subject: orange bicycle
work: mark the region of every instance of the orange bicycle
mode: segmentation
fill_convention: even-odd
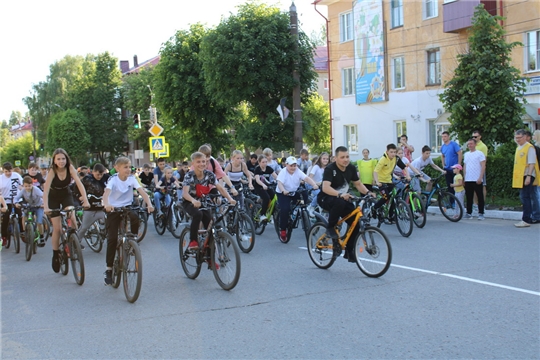
[[[350,214],[339,220],[335,228],[336,232],[339,233],[339,239],[333,240],[326,235],[326,229],[327,223],[319,218],[317,222],[311,227],[307,241],[308,252],[311,259],[316,266],[323,269],[327,269],[332,266],[337,257],[341,255],[342,249],[344,249],[349,241],[354,241],[354,250],[355,262],[362,273],[369,277],[379,277],[386,273],[391,264],[392,254],[392,249],[388,238],[383,231],[376,227],[370,226],[368,219],[364,218],[362,208],[366,201],[366,197],[360,198],[354,197],[350,200],[355,204],[355,208]],[[342,231],[342,227],[349,218],[353,218],[353,222],[346,232]],[[358,234],[355,239],[350,239],[356,226],[359,226]]]

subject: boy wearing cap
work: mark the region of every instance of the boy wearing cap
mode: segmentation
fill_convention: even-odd
[[[463,176],[461,175],[462,167],[459,163],[454,165],[450,167],[452,168],[454,174],[453,183],[449,186],[454,189],[455,193],[455,195],[459,201],[462,207],[464,204],[465,190],[463,180]],[[459,217],[457,213],[454,217],[455,218]]]

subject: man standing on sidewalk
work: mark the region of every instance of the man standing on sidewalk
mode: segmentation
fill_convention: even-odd
[[[478,130],[474,130],[472,134],[472,138],[476,140],[476,150],[481,151],[484,155],[486,159],[486,167],[487,165],[488,149],[486,145],[482,141],[482,136],[480,131]],[[484,200],[486,200],[487,191],[486,190],[486,171],[484,171],[483,180],[483,192]],[[478,200],[476,194],[474,197],[473,214],[478,213]]]
[[[520,197],[523,207],[522,221],[513,225],[519,228],[528,227],[532,224],[540,222],[540,219],[533,219],[532,216],[533,207],[537,201],[537,195],[535,187],[538,183],[538,176],[540,172],[538,164],[536,160],[536,153],[533,145],[527,141],[531,135],[528,131],[522,129],[515,131],[515,140],[518,145],[516,149],[514,163],[512,187],[520,189]]]
[[[442,167],[446,172],[445,178],[447,183],[448,191],[455,195],[454,188],[449,185],[453,183],[454,174],[452,167],[457,164],[461,165],[462,161],[463,154],[461,149],[457,143],[450,140],[449,132],[445,131],[442,134],[442,138],[443,144],[441,147],[441,154]]]
[[[465,219],[472,219],[473,198],[475,193],[478,198],[478,205],[479,209],[478,220],[484,220],[484,210],[483,181],[483,176],[485,169],[486,160],[484,154],[476,149],[476,140],[472,138],[468,140],[467,144],[469,152],[465,153],[463,170],[464,170],[465,193],[467,202],[467,211],[465,215]]]

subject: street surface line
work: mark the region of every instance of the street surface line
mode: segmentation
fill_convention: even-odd
[[[540,296],[540,292],[533,291],[525,289],[513,287],[495,283],[489,282],[461,276],[445,273],[423,269],[406,266],[395,264],[391,264],[391,267],[394,267],[414,271],[421,272],[433,275],[443,276],[465,281],[491,286],[514,291],[521,292],[533,295]],[[307,250],[307,247],[298,247],[303,250]],[[371,260],[374,262],[379,262],[375,261]]]

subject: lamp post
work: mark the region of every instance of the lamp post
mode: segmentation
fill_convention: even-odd
[[[293,90],[293,107],[294,129],[294,140],[295,154],[299,156],[303,146],[302,137],[303,139],[302,119],[302,115],[300,93],[300,76],[298,70],[298,62],[295,62],[293,72],[293,79],[295,83]],[[298,21],[295,3],[293,2],[290,7],[290,31],[294,41],[294,47],[293,49],[296,54],[298,53]]]

